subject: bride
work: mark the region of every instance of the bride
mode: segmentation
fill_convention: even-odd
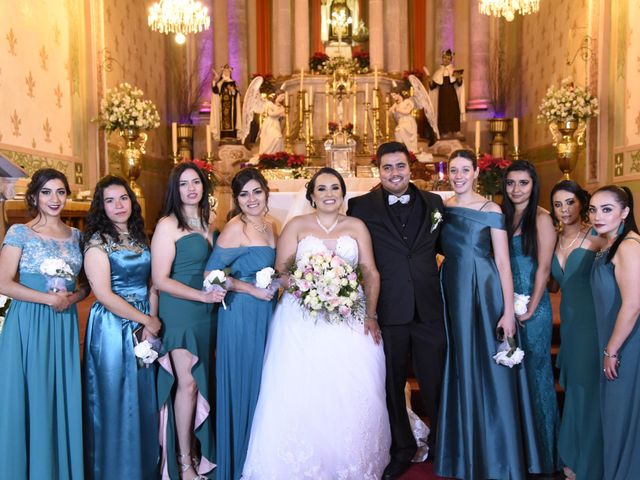
[[[360,220],[339,214],[346,191],[345,182],[338,172],[326,167],[319,170],[309,182],[306,196],[316,213],[295,217],[286,225],[278,242],[276,268],[285,275],[280,281],[288,285],[287,268],[291,261],[305,253],[332,251],[353,265],[358,264],[362,270],[366,310],[364,324],[350,317],[339,323],[330,323],[320,318],[311,318],[292,295],[285,292],[274,314],[267,342],[260,394],[254,416],[248,453],[242,478],[263,480],[298,479],[330,480],[345,479],[379,479],[387,462],[391,438],[385,399],[385,364],[380,331],[375,314],[380,282],[374,259],[371,241],[367,228]]]

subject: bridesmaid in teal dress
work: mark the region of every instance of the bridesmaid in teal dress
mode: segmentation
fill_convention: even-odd
[[[552,313],[550,299],[546,287],[550,273],[551,261],[556,240],[556,233],[549,213],[538,206],[539,192],[539,182],[534,166],[526,160],[519,160],[512,163],[505,171],[503,179],[503,190],[505,194],[502,205],[510,244],[510,258],[515,293],[531,296],[526,313],[516,317],[523,326],[520,337],[525,356],[524,365],[525,376],[519,376],[520,396],[523,402],[529,401],[533,408],[535,434],[526,438],[534,438],[536,442],[525,442],[528,473],[553,473],[560,468],[557,452],[559,417],[551,360]],[[520,409],[530,408],[524,402]]]
[[[237,173],[231,183],[232,192],[235,208],[230,215],[235,215],[226,225],[206,266],[207,271],[230,268],[230,291],[226,298],[227,310],[219,310],[216,358],[217,440],[217,461],[216,480],[235,480],[241,477],[247,452],[251,426],[259,392],[264,353],[269,325],[274,307],[273,297],[278,285],[277,279],[269,288],[256,287],[256,273],[263,269],[274,265],[277,234],[273,221],[266,216],[269,188],[262,174],[256,168],[246,168]]]
[[[564,467],[565,477],[570,478],[600,480],[603,475],[603,436],[600,414],[599,390],[600,386],[599,354],[594,304],[590,284],[590,275],[596,252],[605,245],[602,237],[589,235],[590,227],[586,224],[589,195],[576,182],[565,180],[555,185],[551,192],[552,218],[556,226],[561,226],[552,262],[552,275],[561,288],[560,324],[561,347],[556,363],[560,371],[560,383],[565,391],[564,403],[558,439],[558,455]]]
[[[467,150],[458,150],[451,154],[449,162],[449,178],[455,194],[446,204],[442,232],[442,242],[445,258],[440,272],[445,303],[446,323],[449,344],[445,365],[439,423],[440,427],[436,441],[435,471],[439,476],[464,479],[525,479],[526,469],[516,384],[517,366],[513,369],[495,363],[492,357],[497,351],[496,330],[501,329],[507,337],[516,335],[512,280],[509,259],[508,243],[503,216],[499,207],[473,191],[473,184],[479,173],[475,154]]]
[[[157,480],[159,460],[158,423],[155,365],[139,368],[134,351],[134,332],[140,329],[139,339],[152,341],[159,335],[161,324],[157,316],[157,293],[148,290],[151,262],[141,210],[134,193],[124,179],[114,176],[106,176],[97,183],[83,236],[85,272],[97,300],[92,306],[86,328],[84,362],[84,389],[85,475],[87,479],[128,479]]]
[[[159,315],[164,327],[163,347],[166,352],[159,360],[158,387],[158,401],[160,408],[160,438],[162,451],[161,472],[163,479],[201,479],[215,467],[214,423],[212,415],[215,410],[212,372],[210,368],[214,357],[215,333],[215,313],[211,304],[222,301],[225,291],[205,292],[202,287],[205,264],[210,254],[214,239],[210,222],[209,187],[204,173],[193,162],[181,162],[171,171],[160,220],[154,232],[151,246],[153,285],[159,292]]]
[[[0,256],[0,293],[13,298],[0,333],[0,479],[32,479],[74,480],[83,478],[81,380],[77,313],[75,304],[87,295],[89,289],[82,283],[76,291],[76,279],[82,268],[82,253],[80,247],[80,232],[64,224],[60,217],[70,191],[67,179],[61,172],[48,168],[35,171],[27,188],[26,196],[27,208],[36,217],[26,224],[12,225],[6,234]],[[44,260],[63,260],[73,274],[49,277],[40,272]],[[14,280],[19,273],[19,281]]]
[[[600,394],[603,428],[605,437],[604,448],[604,480],[623,480],[640,478],[640,330],[639,324],[640,314],[640,239],[633,211],[633,197],[629,188],[610,185],[596,191],[590,200],[589,213],[590,220],[596,232],[607,239],[606,247],[598,253],[592,269],[591,282],[596,312],[599,347],[601,353],[603,374],[600,378]]]

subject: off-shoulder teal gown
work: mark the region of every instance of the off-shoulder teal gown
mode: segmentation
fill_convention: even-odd
[[[81,381],[77,312],[75,305],[60,313],[43,304],[14,300],[9,307],[0,337],[0,479],[27,479],[74,480],[83,478],[83,455]],[[76,277],[82,267],[82,253],[79,246],[80,232],[74,228],[68,240],[57,240],[41,236],[25,225],[13,225],[6,234],[4,244],[20,248],[22,252],[19,265],[19,282],[27,287],[42,292],[47,292],[47,278],[38,270],[45,259],[63,259],[70,267]],[[75,280],[66,282],[67,291],[75,290]]]
[[[441,279],[445,305],[448,346],[440,405],[439,429],[436,441],[435,472],[440,476],[463,479],[524,479],[526,474],[524,443],[531,439],[524,435],[532,429],[523,429],[521,425],[533,423],[533,417],[520,414],[517,378],[523,366],[508,367],[496,364],[492,357],[497,352],[496,325],[504,310],[503,294],[498,271],[492,255],[491,228],[505,230],[503,214],[447,206],[441,236],[445,258],[441,270]]]
[[[85,469],[87,479],[127,479],[154,480],[158,478],[159,469],[158,414],[156,387],[157,363],[147,367],[139,367],[134,352],[133,331],[141,325],[133,321],[115,315],[99,302],[95,302],[91,308],[86,331],[83,375],[85,451]],[[85,248],[98,247],[108,255],[111,277],[111,290],[143,313],[149,313],[148,284],[151,267],[151,258],[148,246],[135,244],[126,246],[112,241],[103,243],[97,234]]]
[[[218,315],[218,329],[216,359],[217,436],[217,457],[216,480],[235,480],[241,477],[247,452],[254,411],[257,403],[260,386],[264,354],[269,326],[276,300],[267,302],[245,293],[229,292],[225,300],[228,309],[220,309]],[[250,283],[255,283],[257,272],[266,267],[273,267],[275,256],[275,250],[268,246],[253,246],[234,248],[224,248],[216,246],[207,265],[206,270],[230,268],[230,277]]]

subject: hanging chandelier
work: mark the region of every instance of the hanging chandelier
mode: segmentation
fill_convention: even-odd
[[[166,34],[175,33],[177,38],[188,34],[195,33],[208,29],[210,25],[210,18],[207,7],[203,6],[201,2],[192,0],[160,0],[149,6],[148,25],[151,30]]]
[[[540,0],[479,0],[479,10],[481,14],[499,17],[504,17],[508,22],[513,21],[515,17],[515,13],[520,13],[521,15],[525,15],[539,12]]]

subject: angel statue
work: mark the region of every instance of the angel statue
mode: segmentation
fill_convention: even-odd
[[[417,77],[410,75],[408,78],[414,89],[414,96],[411,96],[408,88],[401,88],[394,82],[390,95],[394,103],[389,107],[389,113],[394,115],[396,123],[396,127],[394,132],[396,141],[403,143],[407,146],[408,150],[414,152],[418,152],[418,130],[417,123],[412,113],[415,108],[423,109],[428,122],[434,132],[436,139],[439,135],[435,114],[429,97],[423,85]]]
[[[223,138],[235,139],[241,127],[240,102],[240,94],[236,83],[231,76],[232,68],[227,64],[222,67],[222,72],[220,76],[213,68],[212,71],[213,76],[210,121],[210,127],[214,140],[219,140]]]
[[[283,92],[271,92],[266,95],[266,99],[259,91],[263,83],[263,77],[258,76],[253,79],[248,88],[245,96],[242,109],[243,127],[239,136],[240,140],[244,143],[245,139],[249,133],[251,122],[255,113],[263,115],[263,120],[258,135],[260,140],[259,143],[258,155],[266,153],[270,154],[285,150],[281,125],[281,120],[285,115],[285,110],[283,103],[286,94]]]
[[[465,95],[463,81],[463,69],[455,69],[452,63],[453,53],[450,48],[442,53],[442,63],[431,77],[428,69],[424,66],[424,70],[427,76],[427,82],[433,92],[437,89],[437,95],[433,95],[433,102],[437,116],[437,120],[439,131],[442,136],[450,136],[461,130],[461,119],[464,120],[465,114]]]

